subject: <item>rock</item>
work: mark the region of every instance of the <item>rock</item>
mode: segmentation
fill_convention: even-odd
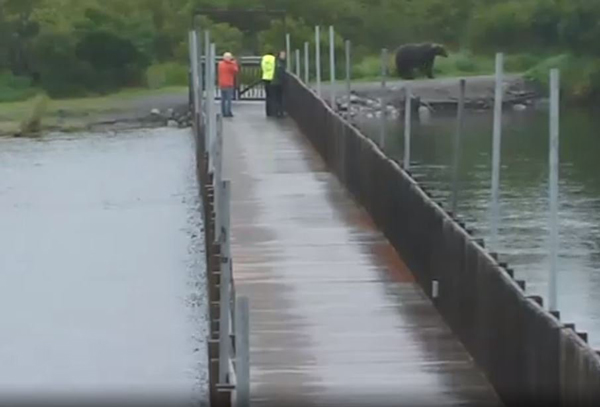
[[[173,128],[177,128],[179,127],[179,123],[177,121],[173,120],[169,120],[167,123],[167,127]]]
[[[420,107],[419,105],[418,112],[419,120],[424,122],[428,122],[430,120],[431,116],[431,112],[429,108],[423,105],[421,105]]]
[[[340,111],[347,111],[349,109],[349,105],[346,103],[342,103],[338,102],[337,105],[337,109]]]
[[[167,118],[173,118],[174,116],[174,109],[170,108],[169,108],[166,113]]]
[[[159,109],[155,108],[153,109],[152,109],[150,113],[152,114],[150,115],[156,116],[160,116],[160,114],[161,114]]]
[[[512,106],[512,107],[514,111],[523,111],[527,109],[527,106],[523,104],[516,104]]]

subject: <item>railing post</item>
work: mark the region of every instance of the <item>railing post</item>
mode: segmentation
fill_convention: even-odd
[[[222,201],[221,205],[222,213],[221,251],[220,280],[220,292],[219,339],[219,383],[224,384],[228,382],[230,353],[230,303],[231,267],[230,251],[229,247],[230,241],[230,227],[229,223],[230,211],[230,181],[226,180],[222,181],[221,192]]]
[[[335,70],[335,46],[334,39],[335,41],[334,31],[334,27],[329,25],[329,35],[330,57],[330,90],[331,108],[335,110],[336,102],[335,79],[336,81]]]
[[[348,100],[348,111],[350,108],[351,86],[351,41],[346,39],[345,44],[345,61],[346,83],[346,89]]]
[[[189,40],[191,67],[191,79],[190,85],[192,88],[192,92],[194,113],[198,114],[200,110],[200,104],[198,96],[198,84],[199,80],[198,69],[198,43],[197,32],[193,29],[189,34]]]
[[[316,25],[315,30],[315,57],[316,79],[316,86],[317,96],[321,99],[321,80],[320,57],[320,27]]]
[[[194,84],[194,62],[193,39],[193,32],[190,30],[188,33],[188,42],[189,64],[190,86],[190,90],[189,95],[191,104],[195,107],[195,96],[193,92]]]
[[[559,73],[558,69],[551,69],[550,74],[550,122],[549,126],[550,130],[549,168],[550,172],[549,177],[550,224],[550,249],[551,261],[549,285],[549,311],[558,311],[557,288],[557,269],[559,245],[558,226],[558,210],[559,154],[559,117],[560,111],[559,107],[560,97]]]
[[[286,33],[285,39],[286,45],[286,68],[288,72],[291,70],[291,47],[290,34]]]
[[[221,242],[221,231],[223,219],[223,204],[225,204],[222,200],[223,190],[221,181],[222,179],[223,157],[223,121],[221,113],[216,113],[216,138],[214,152],[214,183],[215,187],[214,191],[216,212],[215,221],[215,242]]]
[[[236,368],[237,386],[236,391],[237,403],[236,407],[250,407],[250,365],[249,354],[250,350],[249,341],[249,327],[250,321],[248,297],[242,296],[237,299],[235,316],[236,318],[236,334],[235,338],[236,350]]]
[[[458,193],[459,189],[458,185],[461,141],[464,124],[464,111],[466,83],[465,79],[460,79],[459,84],[459,94],[457,116],[457,123],[454,142],[453,178],[452,183],[452,203],[451,207],[452,213],[457,214],[458,198]]]
[[[202,81],[203,76],[202,57],[203,52],[202,41],[201,41],[198,28],[194,27],[194,31],[196,35],[196,42],[197,56],[196,60],[197,68],[197,85],[198,109],[197,113],[201,115],[203,103],[203,79]]]
[[[491,195],[491,229],[490,248],[494,251],[498,251],[499,205],[499,191],[500,169],[501,141],[501,126],[503,95],[503,91],[502,87],[503,81],[503,53],[497,53],[495,64],[495,96],[494,109],[493,132],[492,170]]]
[[[205,100],[208,101],[209,83],[209,78],[210,72],[209,68],[210,48],[210,30],[204,30],[204,78]],[[208,114],[208,102],[205,108],[205,113]]]
[[[381,52],[381,81],[382,95],[380,99],[381,112],[380,121],[381,128],[380,129],[380,146],[383,151],[385,149],[386,137],[386,124],[387,126],[386,117],[386,97],[385,93],[386,89],[387,65],[387,49],[383,48]]]
[[[412,96],[411,91],[408,85],[405,85],[405,111],[404,134],[404,170],[410,170],[410,166],[411,130],[411,122]]]
[[[300,79],[300,67],[301,63],[300,58],[300,51],[301,50],[297,49],[295,51],[295,73],[298,79],[299,81]]]
[[[215,79],[216,75],[215,68],[215,62],[216,58],[215,49],[216,51],[215,43],[211,43],[210,46],[208,65],[209,63],[208,69],[210,73],[209,78],[210,81],[208,85],[209,92],[208,93],[208,103],[209,141],[209,163],[211,172],[214,172],[215,165],[214,160],[214,151],[216,139],[216,118],[215,95]]]
[[[309,43],[305,41],[304,46],[304,81],[306,85],[307,87],[309,83]]]

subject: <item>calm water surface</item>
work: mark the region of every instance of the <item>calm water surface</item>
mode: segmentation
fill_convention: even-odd
[[[562,321],[576,323],[577,329],[590,333],[590,344],[600,349],[600,111],[568,109],[561,115],[559,203],[560,241],[558,291],[559,307]],[[526,281],[528,293],[541,295],[546,303],[549,264],[548,141],[548,113],[542,109],[523,112],[508,112],[504,114],[501,156],[500,203],[501,219],[498,251],[502,261],[507,261],[515,270],[515,277]],[[469,112],[466,117],[460,164],[460,188],[458,213],[474,231],[476,235],[489,241],[491,181],[492,129],[492,112]],[[455,128],[454,114],[438,113],[427,122],[414,121],[413,125],[411,164],[414,176],[429,189],[439,202],[450,208],[453,143]],[[403,156],[403,126],[399,121],[389,123],[386,152],[401,161]],[[358,123],[368,134],[377,140],[379,129],[379,121]]]
[[[191,134],[188,130],[156,129],[115,133],[50,135],[40,140],[24,139],[0,139],[0,384],[0,400],[9,397],[102,397],[119,395],[128,399],[143,395],[155,400],[206,400],[205,335],[206,331],[201,222]]]

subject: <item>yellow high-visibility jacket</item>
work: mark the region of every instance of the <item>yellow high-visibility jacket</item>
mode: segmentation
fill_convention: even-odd
[[[262,79],[265,80],[271,81],[273,79],[275,71],[275,57],[272,55],[267,54],[263,56],[261,61],[262,75]]]

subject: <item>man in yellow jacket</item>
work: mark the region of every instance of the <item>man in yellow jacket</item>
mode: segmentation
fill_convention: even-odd
[[[276,59],[273,53],[269,50],[262,58],[261,62],[262,76],[262,80],[264,85],[266,96],[266,116],[274,116],[273,107],[273,93],[271,87],[271,83],[275,75]]]

